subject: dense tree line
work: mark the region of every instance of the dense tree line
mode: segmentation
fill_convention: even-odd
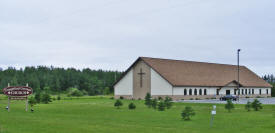
[[[273,84],[272,92],[271,93],[272,97],[275,97],[275,76],[272,74],[268,75],[264,75],[262,78],[266,81],[270,83],[272,86]]]
[[[106,93],[112,93],[113,91],[112,85],[115,81],[117,79],[121,76],[122,72],[116,71],[90,70],[92,69],[87,68],[80,70],[73,68],[67,68],[69,69],[51,67],[41,66],[35,67],[26,67],[23,69],[17,69],[10,67],[4,70],[0,68],[0,89],[7,87],[8,83],[12,86],[17,86],[29,84],[29,86],[33,88],[34,92],[38,91],[42,91],[46,88],[49,88],[51,93],[62,93],[68,91],[69,88],[77,88],[81,91],[86,93],[90,95],[96,95]]]

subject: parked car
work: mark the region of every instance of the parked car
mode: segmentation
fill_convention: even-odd
[[[238,96],[234,95],[228,95],[220,97],[221,102],[222,101],[226,101],[229,100],[236,101],[238,98]]]

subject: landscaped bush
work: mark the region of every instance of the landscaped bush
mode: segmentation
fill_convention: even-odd
[[[115,104],[113,105],[118,109],[121,107],[119,106],[123,106],[123,104],[120,100],[116,100]]]
[[[41,102],[47,104],[50,102],[51,102],[51,98],[50,94],[49,94],[45,92],[45,93],[42,94]]]
[[[252,106],[250,101],[249,100],[245,106],[245,109],[248,111],[250,111]]]
[[[167,96],[167,98],[166,96],[164,102],[167,109],[170,109],[172,106],[172,98],[171,98]]]
[[[57,100],[61,100],[61,96],[59,95],[58,94]]]
[[[182,111],[181,115],[184,120],[191,120],[191,116],[195,116],[195,113],[193,109],[189,106],[185,107],[186,108]]]
[[[149,109],[151,106],[151,101],[152,103],[151,98],[151,94],[149,93],[147,93],[145,97],[145,104]]]
[[[36,103],[36,101],[34,97],[32,95],[28,100],[29,105],[30,103],[31,108],[31,112],[33,112],[33,107]]]
[[[232,109],[234,109],[234,105],[231,100],[227,100],[227,104],[225,104],[225,109],[229,110],[227,111],[230,112],[231,112]]]
[[[159,100],[161,101],[158,103],[158,110],[161,111],[165,111],[165,106],[166,108],[165,104],[163,100]]]
[[[136,109],[136,107],[134,103],[130,103],[128,106],[129,109],[132,110]]]
[[[260,101],[256,99],[254,99],[254,101],[252,103],[252,108],[256,111],[258,111],[263,108],[261,104],[263,103],[260,103]]]
[[[154,108],[152,109],[156,109],[158,104],[158,103],[157,99],[154,98],[151,103],[151,106]]]
[[[123,100],[125,98],[122,96],[120,96],[120,99]]]

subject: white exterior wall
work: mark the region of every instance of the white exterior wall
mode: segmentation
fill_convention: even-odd
[[[155,71],[151,68],[151,95],[172,95],[172,85],[164,79]]]
[[[114,87],[114,94],[117,95],[133,95],[133,69],[132,69],[117,83]]]
[[[204,95],[204,89],[206,89],[207,95],[216,95],[216,89],[218,88],[210,87],[174,87],[173,90],[173,95],[184,95],[184,91],[186,88],[187,92],[187,95],[191,95],[189,93],[190,89],[192,91],[192,95],[194,95],[194,90],[197,89],[197,95],[199,95],[199,90],[202,89],[202,95]]]

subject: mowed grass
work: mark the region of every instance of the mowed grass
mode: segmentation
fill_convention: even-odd
[[[120,110],[113,107],[115,100],[105,97],[96,96],[98,97],[92,97],[74,98],[71,100],[66,100],[54,101],[49,104],[39,104],[34,107],[35,113],[25,112],[25,106],[24,101],[12,101],[11,108],[11,112],[7,112],[5,109],[7,101],[4,97],[0,98],[0,132],[3,133],[142,133],[222,133],[230,133],[234,132],[241,133],[275,133],[275,119],[274,115],[275,105],[264,105],[264,109],[258,112],[254,111],[248,112],[244,109],[244,105],[235,105],[235,109],[229,114],[222,104],[217,105],[217,114],[215,117],[213,127],[210,127],[210,123],[212,104],[175,103],[172,108],[163,112],[147,108],[144,104],[144,101],[133,101],[137,107],[135,110],[128,110],[128,105],[132,100],[122,100],[124,105]],[[185,106],[190,106],[195,110],[196,114],[191,121],[185,121],[181,119],[181,112]]]

